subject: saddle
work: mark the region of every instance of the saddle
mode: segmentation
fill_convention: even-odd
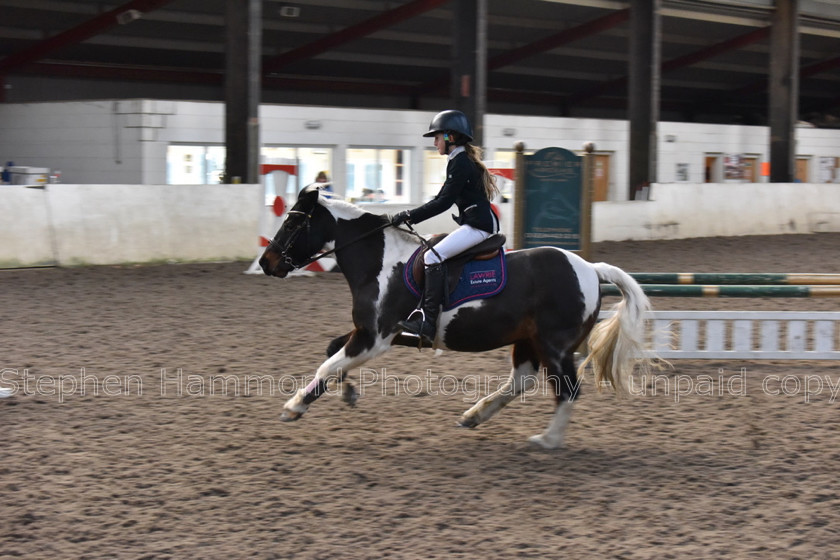
[[[498,256],[506,240],[505,234],[498,233],[489,237],[477,245],[464,252],[444,261],[447,273],[449,292],[453,291],[457,285],[464,267],[470,261],[490,260]],[[412,276],[415,284],[422,289],[425,283],[425,276],[424,255],[430,250],[426,248],[416,254],[412,264]],[[432,247],[444,239],[447,234],[440,234],[430,238],[427,243]]]

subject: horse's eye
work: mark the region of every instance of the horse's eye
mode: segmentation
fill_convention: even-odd
[[[302,221],[303,217],[297,214],[293,214],[285,220],[284,225],[288,228],[293,228],[299,225]]]

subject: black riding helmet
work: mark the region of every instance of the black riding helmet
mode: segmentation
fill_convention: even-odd
[[[432,120],[429,126],[429,131],[422,136],[427,137],[432,137],[439,133],[445,133],[454,132],[461,137],[452,142],[460,145],[473,140],[473,135],[471,126],[467,117],[463,112],[455,110],[446,110],[437,114]]]

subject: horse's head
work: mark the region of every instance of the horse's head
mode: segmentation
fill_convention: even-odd
[[[291,271],[309,264],[309,259],[329,242],[334,241],[336,220],[328,210],[319,203],[320,189],[314,186],[308,186],[301,191],[295,204],[292,208],[275,236],[270,242],[259,261],[261,267],[266,275],[284,277]]]

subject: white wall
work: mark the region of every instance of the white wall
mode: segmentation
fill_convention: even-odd
[[[62,184],[36,188],[9,186],[0,188],[0,209],[5,221],[0,233],[0,268],[54,264],[67,265],[142,262],[253,259],[262,250],[257,247],[263,196],[260,185],[74,185]],[[672,239],[695,237],[840,231],[840,184],[655,184],[650,201],[598,202],[593,207],[593,241]],[[449,232],[456,226],[447,212],[417,226],[419,233]],[[500,205],[502,225],[512,247],[513,204]],[[370,204],[363,207],[374,213],[396,213],[409,205]]]
[[[56,264],[51,227],[51,219],[46,202],[43,188],[32,188],[16,185],[12,186],[0,186],[0,214],[2,221],[0,228],[0,268],[27,266],[50,265]]]
[[[180,261],[210,261],[254,258],[258,251],[258,225],[263,193],[260,185],[92,185],[51,184],[39,189],[11,185],[0,189],[0,207],[6,219],[0,233],[0,268],[48,264],[69,265]]]
[[[224,145],[224,105],[220,103],[140,99],[18,104],[0,104],[0,165],[10,160],[19,165],[62,170],[63,182],[83,184],[162,184],[166,182],[166,149],[172,143]],[[349,147],[412,149],[411,178],[413,204],[422,201],[423,150],[431,148],[431,141],[422,137],[434,112],[424,111],[357,109],[263,104],[260,108],[261,145],[322,146],[334,148],[334,182],[339,190],[343,187],[345,168],[342,152]],[[609,200],[627,200],[628,122],[621,120],[495,115],[485,116],[486,159],[492,159],[495,150],[510,150],[521,140],[529,151],[557,145],[576,152],[588,141],[595,142],[596,151],[611,155]],[[766,127],[661,122],[658,131],[657,183],[676,182],[676,163],[689,163],[690,183],[703,183],[705,154],[757,154],[761,162],[769,161],[769,133]],[[840,157],[840,130],[797,128],[797,155],[809,157],[811,180],[817,178],[818,157]],[[318,121],[320,128],[306,128],[309,121]]]
[[[709,183],[693,184],[653,184],[650,201],[598,202],[593,207],[593,242],[604,241],[671,239],[701,237],[823,232],[840,232],[840,185],[795,183],[787,184],[733,183],[715,184]]]
[[[3,226],[0,230],[0,266],[242,258],[253,258],[261,208],[256,186],[166,186],[166,149],[171,143],[224,144],[224,105],[219,103],[146,100],[0,104],[0,163],[61,169],[66,184],[48,186],[46,190],[17,187],[0,187]],[[659,182],[652,187],[652,200],[626,202],[628,125],[626,121],[491,115],[484,121],[488,160],[495,150],[509,150],[521,140],[529,151],[556,145],[578,151],[587,140],[595,143],[597,152],[611,154],[610,202],[595,203],[593,222],[595,241],[840,230],[840,185],[745,183],[703,184],[706,153],[758,154],[760,161],[768,161],[769,137],[765,127],[663,123],[659,124]],[[412,205],[422,201],[423,151],[432,145],[422,135],[434,113],[423,111],[344,109],[326,107],[263,105],[260,110],[262,145],[333,147],[335,183],[340,190],[344,171],[343,149],[351,147],[411,148]],[[819,157],[840,157],[840,130],[797,128],[797,154],[810,158],[809,176],[817,178]],[[447,213],[419,227],[422,232],[447,231],[454,226]],[[500,205],[505,232],[512,231],[513,204]],[[676,183],[676,163],[689,163],[689,183]],[[409,206],[370,205],[370,211],[393,212]],[[307,128],[308,121],[319,121],[320,128]]]

